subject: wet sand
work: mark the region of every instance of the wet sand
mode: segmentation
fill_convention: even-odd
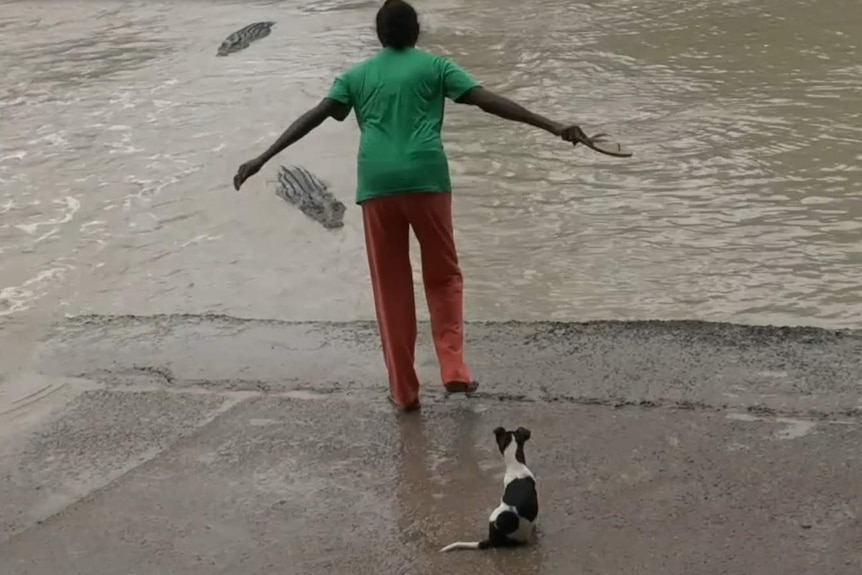
[[[469,354],[484,388],[473,398],[443,396],[431,348],[424,338],[417,359],[424,382],[421,413],[397,415],[387,403],[374,324],[287,323],[216,316],[90,316],[62,321],[27,359],[33,368],[8,378],[0,388],[0,478],[0,572],[5,574],[284,573],[656,573],[857,574],[862,566],[862,523],[859,376],[862,371],[862,332],[755,327],[693,322],[485,323],[468,325]],[[530,427],[527,461],[540,479],[541,532],[533,547],[513,551],[437,553],[448,542],[481,536],[499,496],[503,468],[490,431],[497,425]]]

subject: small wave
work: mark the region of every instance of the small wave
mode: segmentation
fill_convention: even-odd
[[[14,227],[30,235],[34,235],[39,227],[50,226],[57,226],[47,234],[51,235],[55,234],[59,226],[72,220],[81,207],[80,201],[74,197],[70,196],[64,197],[66,198],[54,200],[53,203],[65,207],[60,216],[44,220],[23,224],[16,224]],[[43,235],[40,240],[48,236]]]
[[[28,141],[27,146],[36,146],[42,144],[47,144],[53,146],[68,146],[69,142],[64,136],[66,134],[62,131],[54,133],[50,133],[40,137]]]
[[[74,266],[64,264],[59,266],[41,271],[35,276],[27,280],[19,286],[10,286],[0,290],[0,317],[7,316],[29,309],[33,302],[46,295],[51,285],[61,281],[69,271],[74,270]]]
[[[186,177],[200,170],[200,166],[194,166],[179,171],[163,180],[158,182],[147,179],[141,179],[133,176],[127,177],[126,182],[139,186],[138,191],[126,194],[123,199],[123,211],[129,211],[137,203],[149,204],[152,200],[152,198],[157,196],[167,187],[175,184],[181,181]],[[155,164],[151,164],[147,167],[153,168]]]
[[[356,10],[363,10],[373,8],[377,6],[377,2],[370,0],[318,0],[317,2],[311,3],[305,3],[298,9],[302,12],[314,13],[323,12],[330,12]]]
[[[8,160],[22,160],[26,157],[27,153],[26,151],[20,150],[4,156],[0,157],[0,163],[4,162]]]
[[[192,245],[208,241],[214,241],[222,239],[221,235],[198,234],[189,240],[182,244],[182,248],[188,247]]]
[[[109,222],[102,220],[93,220],[82,224],[79,229],[82,238],[85,238],[95,244],[101,250],[107,246],[107,241],[110,237],[110,233],[107,227]],[[95,267],[100,267],[105,264],[100,264]]]

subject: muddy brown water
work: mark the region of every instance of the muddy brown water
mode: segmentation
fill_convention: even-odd
[[[609,131],[636,153],[627,161],[567,147],[542,133],[450,105],[444,130],[454,176],[457,236],[466,279],[468,319],[560,320],[677,318],[858,328],[862,314],[862,68],[858,36],[862,5],[852,0],[782,2],[778,0],[549,2],[419,0],[424,47],[453,57],[482,82],[552,117],[580,122],[589,132]],[[358,209],[352,203],[358,130],[352,117],[342,126],[332,121],[286,152],[237,194],[229,184],[238,164],[265,148],[292,120],[325,93],[335,73],[376,49],[372,25],[375,2],[106,2],[0,2],[0,314],[8,327],[62,314],[213,313],[283,319],[349,320],[374,318]],[[273,194],[277,164],[303,164],[327,181],[348,207],[344,229],[326,231]],[[224,59],[214,56],[219,43],[232,32],[256,20],[276,20],[273,34]]]

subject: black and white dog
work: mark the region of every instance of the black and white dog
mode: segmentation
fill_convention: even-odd
[[[524,445],[531,435],[528,429],[521,427],[514,431],[508,431],[501,427],[497,427],[494,432],[499,449],[503,456],[506,466],[503,482],[504,490],[500,504],[491,514],[489,520],[489,532],[486,540],[471,542],[456,542],[442,548],[441,553],[459,549],[485,549],[497,547],[511,547],[527,543],[535,529],[538,513],[538,497],[534,475],[526,465],[524,450]]]

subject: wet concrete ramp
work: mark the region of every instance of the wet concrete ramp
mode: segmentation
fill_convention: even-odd
[[[0,572],[4,574],[271,573],[658,573],[857,574],[862,566],[860,419],[855,385],[861,340],[853,333],[690,324],[470,325],[468,339],[485,392],[473,398],[445,398],[438,389],[427,340],[422,346],[423,410],[417,414],[395,414],[385,400],[373,325],[292,324],[234,319],[171,316],[154,318],[84,318],[63,323],[40,349],[42,387],[56,389],[42,414],[36,404],[7,412],[19,425],[2,424]],[[526,458],[538,477],[541,498],[540,533],[535,545],[527,549],[441,554],[437,550],[450,541],[479,538],[499,497],[503,468],[490,431],[497,425],[525,425],[533,431]],[[624,341],[641,342],[641,352],[625,349]],[[691,359],[661,367],[675,356]]]

